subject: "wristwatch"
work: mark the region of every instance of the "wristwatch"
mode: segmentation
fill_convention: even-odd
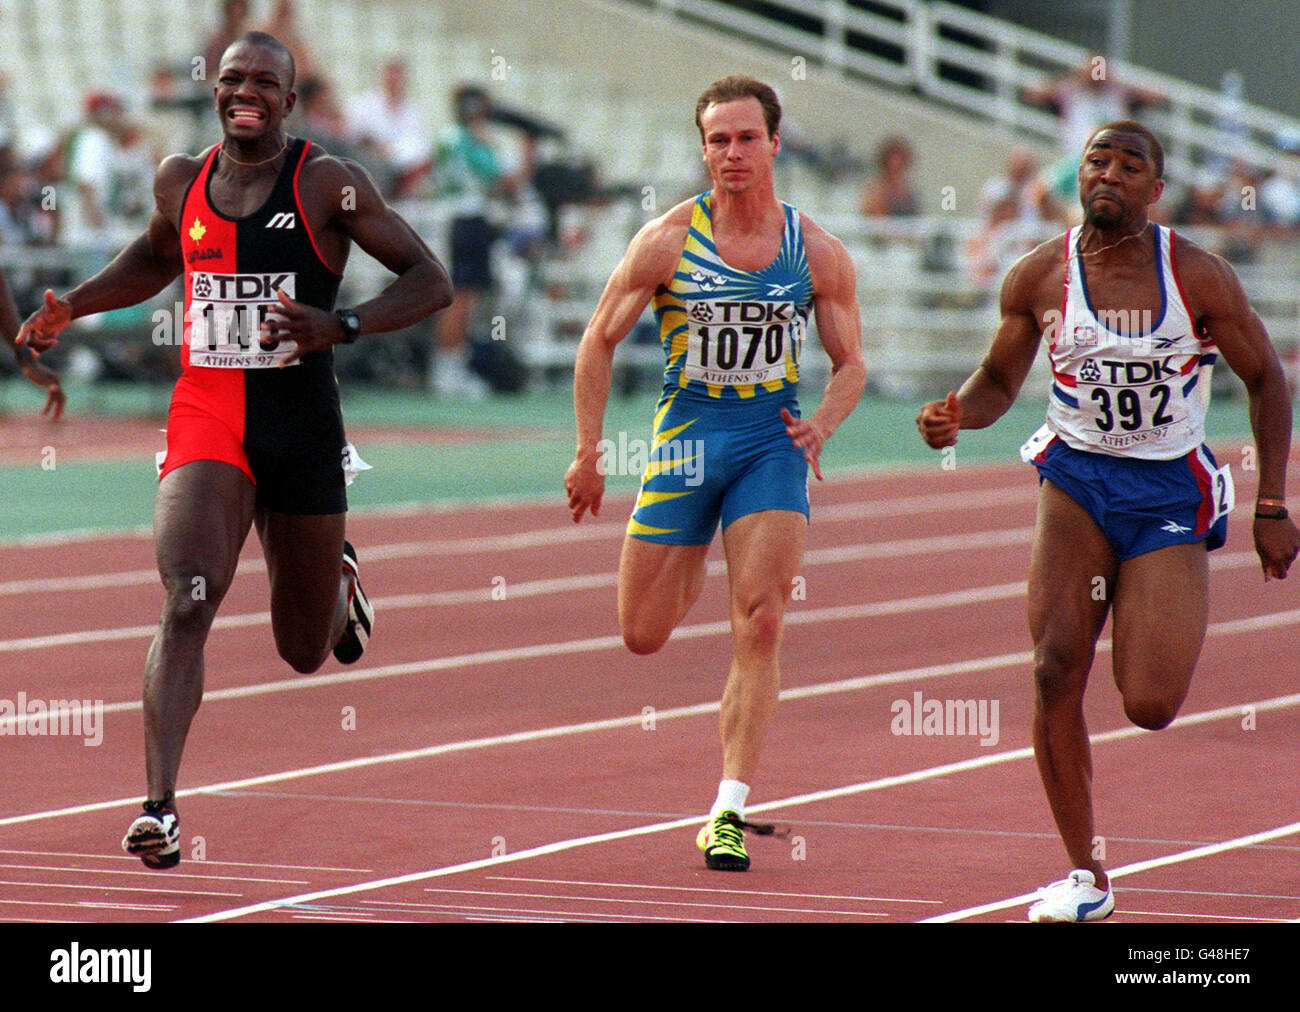
[[[345,335],[341,343],[350,344],[355,343],[361,335],[361,322],[355,311],[348,309],[339,309],[335,314],[340,321]]]

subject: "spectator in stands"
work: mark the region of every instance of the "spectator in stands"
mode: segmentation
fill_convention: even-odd
[[[867,217],[911,217],[920,214],[920,201],[910,176],[914,158],[913,149],[906,139],[892,135],[883,141],[877,151],[877,175],[863,191],[860,202],[860,212]]]
[[[110,205],[114,180],[113,173],[116,160],[117,136],[124,126],[124,108],[118,96],[103,92],[94,92],[86,95],[84,120],[71,133],[64,144],[62,182],[57,194],[58,222],[58,239],[63,244],[86,252],[90,257],[105,253],[113,243],[110,233],[111,219]]]
[[[1272,231],[1284,237],[1294,236],[1300,228],[1300,134],[1289,133],[1277,138],[1278,147],[1287,156],[1284,165],[1279,169],[1272,171],[1260,185],[1259,196],[1260,206]]]
[[[492,104],[489,93],[474,85],[461,85],[453,93],[454,124],[439,137],[434,156],[434,192],[451,213],[450,264],[455,295],[452,304],[438,315],[430,386],[439,396],[460,396],[476,399],[487,395],[487,385],[469,369],[470,330],[479,307],[494,285],[491,256],[498,229],[493,219],[495,202],[510,195],[533,175],[532,155],[526,155],[516,172],[510,173],[490,131]],[[527,143],[524,150],[531,152],[534,145]]]
[[[40,208],[36,178],[29,170],[18,164],[9,164],[0,173],[0,246],[39,246],[52,240],[53,221]]]
[[[430,140],[417,105],[409,98],[407,67],[401,59],[394,59],[385,64],[380,86],[360,97],[349,111],[349,129],[356,141],[370,152],[373,157],[391,167],[395,183],[392,196],[407,196],[430,168]]]
[[[333,86],[319,78],[304,83],[298,90],[298,100],[292,115],[294,134],[318,144],[331,154],[357,160],[362,150],[352,142],[341,106],[336,97]]]
[[[982,288],[1004,272],[1013,261],[1037,245],[1049,228],[1065,222],[1066,216],[1063,208],[1053,195],[1035,154],[1023,145],[1012,149],[1001,174],[987,181],[981,191],[979,202],[984,225],[968,247],[968,258],[974,283]]]
[[[1261,185],[1265,179],[1263,169],[1238,158],[1233,164],[1224,183],[1219,209],[1225,234],[1222,246],[1216,251],[1233,264],[1249,264],[1258,260],[1261,244],[1268,230],[1266,214],[1261,202]]]
[[[1173,216],[1173,223],[1180,227],[1221,227],[1224,223],[1222,207],[1226,190],[1226,177],[1209,169],[1199,171],[1190,184],[1186,186]]]
[[[1059,156],[1047,173],[1054,194],[1069,208],[1072,219],[1077,219],[1077,181],[1078,155],[1095,129],[1104,124],[1130,118],[1141,106],[1162,105],[1168,100],[1159,93],[1123,84],[1115,79],[1105,57],[1095,56],[1077,69],[1054,78],[1037,88],[1027,90],[1023,96],[1028,103],[1051,108],[1059,117]]]

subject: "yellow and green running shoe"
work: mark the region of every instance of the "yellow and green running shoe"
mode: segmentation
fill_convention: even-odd
[[[697,837],[697,845],[703,853],[707,867],[714,870],[735,871],[744,871],[749,868],[750,860],[744,845],[742,830],[746,825],[735,812],[728,810],[719,813],[708,821],[701,829]]]

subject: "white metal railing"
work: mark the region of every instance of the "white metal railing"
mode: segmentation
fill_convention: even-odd
[[[984,120],[1046,142],[1055,142],[1058,131],[1057,117],[1026,99],[1026,92],[1059,75],[1080,69],[1100,54],[949,3],[920,0],[874,0],[880,14],[853,7],[843,0],[765,0],[765,8],[782,12],[774,18],[718,0],[622,0],[628,4],[656,9],[663,17],[707,25],[770,47],[800,53],[843,75],[911,89]],[[1228,153],[1266,168],[1279,168],[1284,158],[1276,143],[1280,135],[1300,136],[1300,121],[1235,99],[1231,96],[1126,63],[1111,60],[1103,72],[1128,85],[1164,95],[1166,104],[1144,110],[1141,119],[1163,139],[1170,170],[1186,178],[1190,168]],[[896,59],[854,45],[854,39],[870,39],[880,48],[897,50]]]

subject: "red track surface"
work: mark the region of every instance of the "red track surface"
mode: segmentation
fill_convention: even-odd
[[[273,655],[260,553],[253,542],[209,643],[207,696],[191,733],[181,777],[182,863],[174,873],[149,872],[118,848],[144,790],[139,673],[162,599],[147,538],[122,537],[0,549],[0,700],[102,700],[102,744],[0,728],[0,919],[17,921],[320,920],[813,921],[1024,920],[1024,895],[1068,871],[1029,752],[1031,701],[1023,594],[1036,487],[1028,468],[961,466],[839,480],[817,487],[801,599],[793,602],[783,650],[783,695],[751,801],[751,815],[789,828],[788,837],[748,841],[754,865],[744,876],[707,872],[693,841],[720,774],[716,708],[729,655],[720,564],[684,625],[660,654],[640,659],[623,649],[615,627],[613,578],[628,502],[608,501],[604,520],[573,527],[560,502],[400,515],[354,515],[349,526],[378,615],[373,645],[359,664],[299,677]],[[1156,734],[1126,724],[1101,651],[1089,695],[1099,832],[1117,888],[1117,922],[1274,921],[1300,918],[1297,581],[1264,584],[1240,509],[1227,547],[1213,556],[1211,630],[1180,722]],[[974,734],[894,735],[895,703],[923,700],[980,700],[999,706],[996,743]]]

